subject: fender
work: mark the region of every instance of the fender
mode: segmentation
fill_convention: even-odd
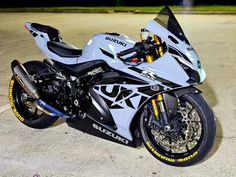
[[[198,89],[192,86],[189,87],[181,88],[177,90],[174,91],[174,93],[176,97],[180,97],[185,94],[192,93],[196,94],[201,93],[203,92]]]
[[[168,108],[167,112],[168,110],[168,115],[171,116],[175,116],[177,112],[177,98],[181,97],[182,95],[191,93],[195,94],[202,93],[200,90],[194,87],[190,86],[191,87],[181,88],[177,90],[172,91],[174,92],[167,92],[163,94],[164,98],[164,102],[166,106]]]

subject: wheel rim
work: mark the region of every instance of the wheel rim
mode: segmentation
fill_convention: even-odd
[[[178,99],[178,110],[177,117],[171,119],[171,124],[179,124],[177,125],[172,125],[172,128],[176,130],[171,133],[167,133],[159,129],[159,130],[147,126],[148,120],[150,123],[151,116],[143,119],[144,130],[147,137],[154,146],[160,153],[173,158],[182,158],[191,154],[195,152],[199,147],[201,143],[204,132],[204,129],[202,121],[195,107],[191,103],[186,100],[182,99]],[[181,130],[178,130],[177,127],[181,127]],[[149,113],[152,113],[152,109]]]
[[[20,111],[22,115],[25,119],[30,121],[39,119],[43,114],[43,112],[38,109],[36,105],[35,100],[26,92],[25,91],[16,81],[16,89],[14,93],[15,93],[15,105],[18,110],[22,110]]]

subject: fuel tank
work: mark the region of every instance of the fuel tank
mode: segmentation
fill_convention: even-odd
[[[87,61],[100,59],[107,60],[115,59],[116,58],[116,54],[122,51],[133,47],[136,42],[137,41],[135,41],[124,35],[115,33],[100,33],[102,34],[97,34],[92,37],[85,45],[83,49],[83,54],[82,52],[81,60],[85,60]]]

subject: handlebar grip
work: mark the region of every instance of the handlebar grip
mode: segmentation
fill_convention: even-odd
[[[134,48],[130,48],[130,49],[125,50],[117,54],[117,55],[121,57],[122,56],[129,54],[135,51]]]

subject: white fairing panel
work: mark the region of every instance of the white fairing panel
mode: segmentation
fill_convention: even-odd
[[[89,61],[94,60],[102,59],[108,62],[112,60],[111,59],[116,59],[116,54],[122,51],[133,47],[136,41],[133,40],[124,35],[112,35],[104,33],[105,34],[97,34],[92,37],[85,45],[83,49],[83,53],[79,60],[80,63]],[[105,51],[112,55],[113,55],[114,58],[112,58],[109,56],[104,54],[102,51]],[[112,61],[114,62],[116,60]]]

